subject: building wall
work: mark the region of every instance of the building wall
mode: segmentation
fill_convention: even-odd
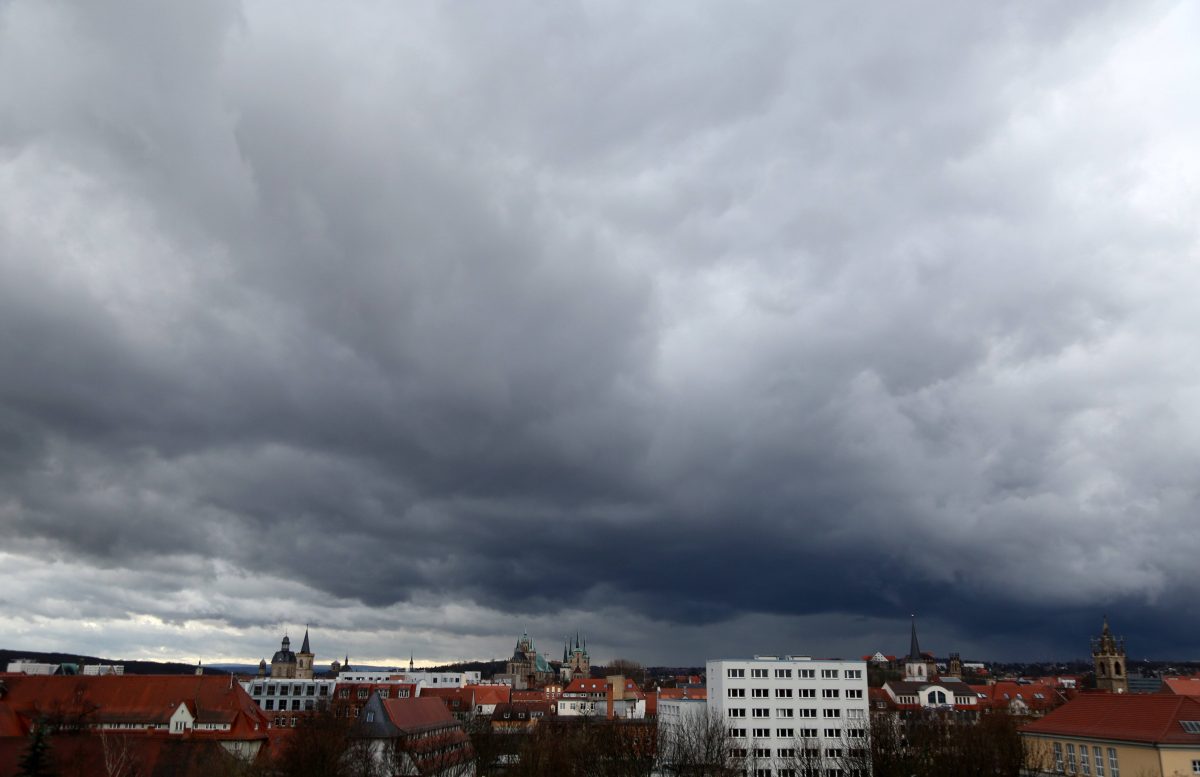
[[[1079,753],[1082,747],[1086,746],[1093,757],[1089,765],[1091,777],[1097,777],[1094,759],[1094,748],[1100,746],[1104,759],[1104,777],[1114,777],[1110,759],[1109,748],[1116,751],[1119,777],[1179,777],[1193,774],[1192,759],[1200,759],[1200,749],[1193,748],[1160,750],[1156,745],[1095,739],[1056,737],[1045,735],[1021,734],[1030,747],[1031,759],[1028,765],[1038,774],[1082,774]],[[1063,771],[1057,771],[1053,748],[1057,742],[1063,754]],[[1074,746],[1076,757],[1075,771],[1071,772],[1069,760],[1070,746]]]
[[[243,681],[241,685],[264,712],[293,711],[305,711],[315,709],[321,702],[328,703],[333,700],[336,681],[330,680],[311,680],[271,677],[273,678],[256,678],[251,681]]]
[[[746,660],[711,660],[707,662],[708,693],[706,703],[708,710],[720,716],[728,730],[745,731],[745,736],[734,737],[733,748],[768,749],[774,758],[780,749],[794,748],[798,739],[810,739],[803,731],[814,732],[822,752],[829,748],[845,748],[847,743],[861,741],[866,748],[869,718],[865,661],[824,660],[790,656],[771,657],[761,656]],[[768,736],[754,736],[755,729],[768,731]],[[792,736],[780,735],[781,730],[793,732]],[[855,696],[848,697],[846,691],[856,691]],[[838,692],[836,697],[827,696],[827,692]],[[852,732],[862,732],[860,737],[851,736]],[[841,732],[836,736],[829,736],[830,731]],[[767,695],[755,697],[756,690]]]
[[[1200,762],[1200,748],[1182,748],[1176,749],[1164,747],[1159,750],[1162,775],[1192,775],[1197,773],[1194,766],[1194,762]]]

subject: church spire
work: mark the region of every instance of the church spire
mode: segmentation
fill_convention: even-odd
[[[309,639],[308,628],[306,624],[306,628],[300,652],[303,653],[311,653]]]
[[[915,614],[913,614],[911,624],[911,639],[909,659],[914,661],[918,661],[922,660],[922,656],[919,645],[915,621]]]

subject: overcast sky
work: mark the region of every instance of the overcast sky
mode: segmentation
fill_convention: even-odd
[[[311,622],[317,661],[504,657],[524,628],[551,653],[579,628],[598,663],[619,655],[657,665],[773,651],[848,656],[907,648],[908,614],[918,612],[925,648],[988,659],[1083,656],[1106,611],[1135,656],[1200,658],[1200,145],[1200,6],[1181,2],[459,2],[0,0],[0,647],[134,657],[256,661]]]

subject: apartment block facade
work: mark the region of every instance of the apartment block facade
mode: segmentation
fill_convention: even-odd
[[[752,659],[711,660],[707,662],[708,693],[707,708],[722,717],[738,755],[745,758],[754,777],[791,777],[816,769],[823,775],[865,776],[869,771],[869,713],[865,662],[861,660],[817,659],[806,656],[756,656]]]

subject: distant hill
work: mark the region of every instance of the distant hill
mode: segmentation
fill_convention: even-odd
[[[65,663],[81,665],[81,672],[84,664],[101,664],[122,665],[126,674],[151,675],[166,675],[193,674],[196,666],[184,663],[118,659],[63,653],[5,649],[0,649],[0,671],[5,670],[10,662],[23,659],[41,663],[61,664]],[[205,674],[226,675],[227,671],[207,666],[203,668]]]

